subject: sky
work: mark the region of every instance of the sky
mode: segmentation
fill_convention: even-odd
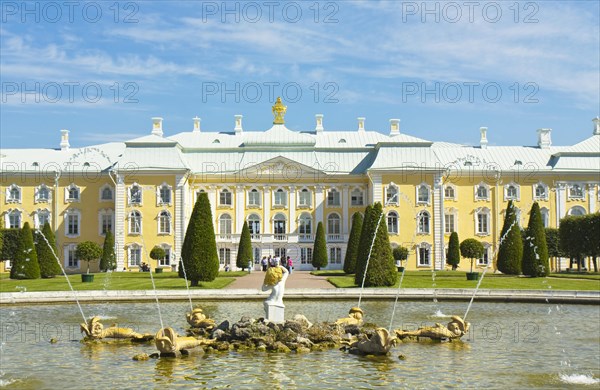
[[[479,127],[488,127],[489,145],[536,145],[538,128],[552,128],[553,145],[571,145],[592,135],[592,119],[600,114],[600,1],[314,1],[108,1],[1,1],[0,74],[1,81],[0,138],[1,148],[58,148],[61,128],[70,130],[71,147],[126,140],[150,134],[153,117],[162,117],[165,136],[192,130],[194,116],[200,116],[202,131],[234,131],[234,115],[242,113],[244,131],[264,131],[272,126],[271,106],[278,95],[287,106],[286,126],[293,130],[314,130],[316,114],[323,114],[325,131],[357,130],[357,117],[366,117],[366,129],[389,134],[389,118],[401,118],[401,132],[423,139],[479,145]]]

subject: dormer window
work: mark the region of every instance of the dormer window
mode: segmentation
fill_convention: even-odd
[[[346,139],[343,139],[343,138],[339,140],[338,143],[343,144],[347,143]]]
[[[220,140],[218,139],[216,139],[211,143],[216,144],[220,144]]]

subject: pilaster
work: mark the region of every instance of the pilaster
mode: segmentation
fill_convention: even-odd
[[[444,210],[442,174],[437,173],[434,177],[433,189],[432,193],[433,199],[433,224],[434,232],[433,230],[434,238],[434,270],[440,270],[444,268],[445,247],[444,238]]]
[[[117,270],[120,271],[124,269],[124,257],[125,235],[125,223],[126,217],[125,213],[126,195],[126,191],[124,181],[124,176],[116,173],[115,205],[115,230],[114,234],[115,242],[115,252],[117,264]]]

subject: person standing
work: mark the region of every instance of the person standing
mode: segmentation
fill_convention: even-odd
[[[293,266],[293,262],[290,256],[287,256],[287,268],[290,275],[292,274]]]
[[[261,261],[262,271],[265,272],[267,271],[268,261],[266,256],[263,256]]]

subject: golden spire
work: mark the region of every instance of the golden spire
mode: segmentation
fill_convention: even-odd
[[[275,104],[272,107],[272,112],[274,116],[274,119],[273,124],[283,124],[285,123],[284,119],[285,113],[286,115],[287,106],[283,105],[280,97],[278,97]]]

